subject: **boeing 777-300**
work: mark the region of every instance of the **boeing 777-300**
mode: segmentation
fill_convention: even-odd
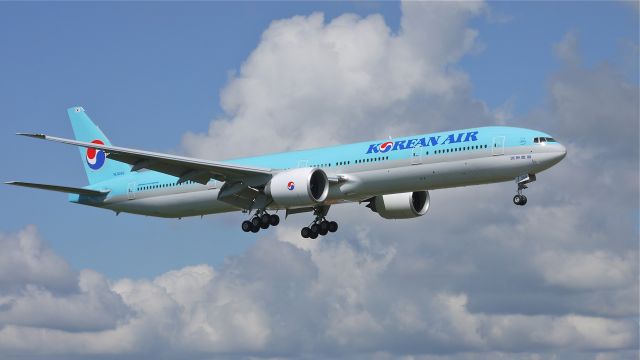
[[[221,161],[187,157],[113,146],[104,134],[89,118],[82,107],[72,107],[67,110],[75,136],[74,140],[39,134],[18,134],[25,136],[78,146],[89,183],[85,188],[12,181],[8,184],[68,193],[70,202],[112,210],[118,214],[122,212],[168,218],[176,218],[239,211],[249,214],[240,226],[244,232],[256,232],[279,224],[281,218],[275,213],[282,210],[287,215],[299,213],[313,213],[313,222],[301,230],[302,238],[314,238],[337,230],[338,223],[326,219],[330,206],[345,203],[362,203],[385,219],[403,219],[421,217],[429,208],[431,190],[516,180],[517,190],[512,203],[521,206],[528,202],[523,192],[529,183],[536,180],[536,175],[562,161],[567,149],[547,133],[523,128],[493,126],[441,132],[243,158]]]

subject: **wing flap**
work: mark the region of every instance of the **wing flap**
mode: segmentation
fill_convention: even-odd
[[[33,183],[17,181],[9,181],[4,184],[26,187],[60,192],[67,193],[82,195],[93,196],[103,196],[109,193],[109,190],[93,190],[81,188],[73,187],[61,186],[45,184]]]

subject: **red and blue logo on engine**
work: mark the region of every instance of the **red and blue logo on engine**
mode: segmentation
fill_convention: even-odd
[[[87,148],[86,153],[86,160],[89,167],[93,170],[98,170],[105,164],[106,156],[103,150],[100,150],[92,148]],[[101,145],[104,145],[103,141],[99,140],[94,140],[90,143]]]
[[[287,185],[288,190],[293,191],[295,187],[295,183],[293,181],[289,181]]]

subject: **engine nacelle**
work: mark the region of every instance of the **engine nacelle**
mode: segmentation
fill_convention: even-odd
[[[417,191],[415,192],[402,193],[376,196],[367,207],[378,213],[382,217],[386,219],[405,219],[418,217],[424,215],[428,210],[430,202],[429,191]]]
[[[281,172],[274,175],[265,188],[265,193],[273,198],[274,201],[277,205],[285,207],[306,206],[311,206],[324,201],[327,197],[329,189],[329,182],[326,174],[323,170],[316,168],[300,168]]]

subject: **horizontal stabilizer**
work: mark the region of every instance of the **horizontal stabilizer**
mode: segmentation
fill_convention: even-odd
[[[103,191],[72,187],[60,186],[44,184],[32,183],[16,181],[5,182],[5,184],[27,187],[40,189],[61,192],[81,195],[94,196],[102,196],[107,194],[110,190],[103,190]]]

